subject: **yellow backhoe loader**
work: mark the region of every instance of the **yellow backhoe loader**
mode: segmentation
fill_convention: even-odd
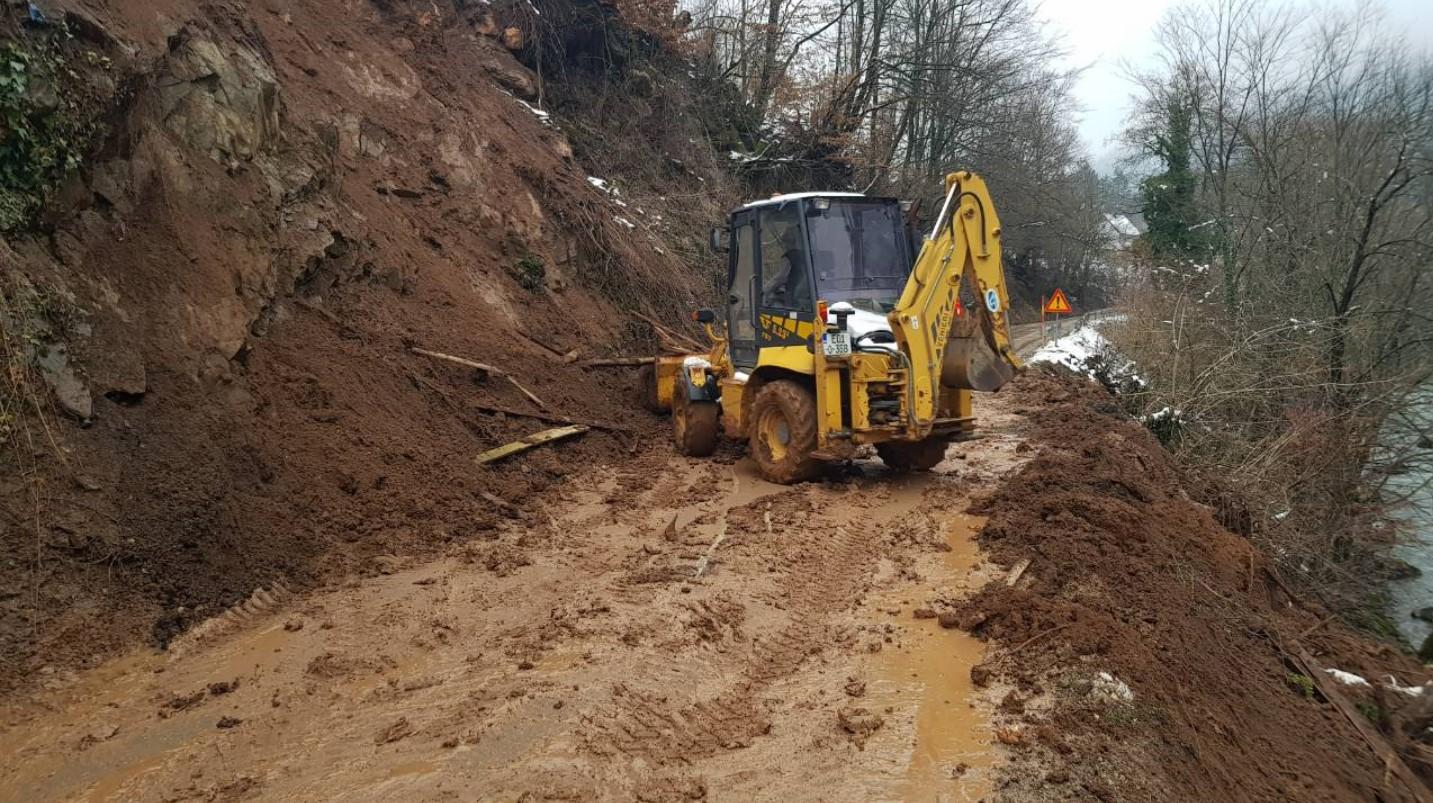
[[[931,469],[943,459],[948,445],[973,433],[971,391],[996,391],[1021,367],[1010,343],[998,216],[983,180],[968,171],[947,175],[944,202],[932,230],[915,256],[913,227],[900,200],[849,193],[797,193],[751,203],[733,211],[726,226],[712,231],[712,247],[730,255],[725,333],[717,330],[714,310],[697,310],[693,318],[705,325],[714,345],[708,353],[663,356],[642,370],[640,391],[649,408],[672,411],[676,445],[683,454],[702,457],[715,451],[719,435],[745,441],[764,478],[782,484],[814,478],[823,463],[850,459],[861,444],[872,444],[886,465],[899,471]]]

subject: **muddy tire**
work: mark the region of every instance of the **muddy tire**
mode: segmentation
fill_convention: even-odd
[[[654,413],[662,412],[658,396],[656,370],[654,365],[649,364],[640,366],[637,373],[635,395],[636,401],[642,408]]]
[[[944,459],[948,444],[945,438],[928,438],[917,442],[889,441],[877,444],[876,449],[879,456],[888,467],[896,472],[927,471],[935,467]]]
[[[815,400],[811,392],[797,383],[786,380],[777,380],[762,386],[752,401],[749,450],[763,477],[773,483],[790,484],[811,479],[819,472],[822,463],[811,456],[817,446],[817,412]]]
[[[719,425],[719,407],[716,402],[690,400],[685,388],[678,384],[673,401],[672,417],[675,443],[679,452],[685,456],[702,457],[711,455],[716,450]]]

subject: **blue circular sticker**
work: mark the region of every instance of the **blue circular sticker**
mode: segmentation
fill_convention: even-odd
[[[988,289],[985,295],[985,302],[987,307],[991,313],[998,313],[1000,310],[1000,300],[996,289]]]

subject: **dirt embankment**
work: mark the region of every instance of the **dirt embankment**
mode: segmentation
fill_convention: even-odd
[[[0,244],[10,306],[5,322],[61,392],[48,420],[25,419],[30,440],[17,439],[0,473],[0,690],[147,639],[157,643],[273,584],[306,585],[337,570],[371,571],[383,556],[424,552],[489,530],[528,507],[529,496],[583,463],[629,451],[657,424],[629,406],[626,374],[580,370],[562,356],[653,346],[651,329],[618,311],[621,305],[673,320],[704,285],[697,269],[661,246],[671,234],[656,210],[629,210],[590,183],[558,124],[534,110],[538,81],[510,53],[522,40],[487,6],[462,2],[108,2],[44,2],[44,23],[22,22],[26,7],[6,6],[3,32],[22,41],[58,36],[92,75],[108,134],[46,217],[46,233]],[[479,470],[474,454],[551,424],[533,415],[572,416],[601,426],[513,465]],[[508,369],[543,402],[541,410],[506,381],[411,354],[412,345],[463,356]]]
[[[1376,688],[1335,684],[1371,730],[1414,755],[1409,738],[1424,727],[1413,710],[1423,699],[1392,690],[1389,677],[1407,687],[1428,681],[1428,671],[1399,650],[1347,632],[1315,603],[1292,598],[1249,542],[1216,523],[1218,494],[1200,492],[1207,485],[1182,475],[1148,431],[1121,415],[1115,402],[1095,385],[1030,374],[1016,388],[1016,409],[1033,422],[1029,443],[1039,452],[978,511],[990,517],[979,541],[1006,568],[1030,561],[1018,584],[995,583],[963,605],[978,633],[996,643],[995,657],[980,672],[1015,685],[1010,718],[1022,729],[1002,792],[1011,799],[1045,799],[1052,795],[1127,800],[1413,800],[1414,794],[1324,692],[1311,675],[1332,667],[1375,680]],[[1313,658],[1313,665],[1300,661],[1301,645]]]

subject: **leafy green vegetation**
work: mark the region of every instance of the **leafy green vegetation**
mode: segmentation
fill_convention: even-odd
[[[1293,673],[1291,672],[1286,675],[1286,681],[1290,687],[1306,699],[1313,699],[1315,688],[1313,679],[1301,673]]]
[[[99,126],[82,104],[83,92],[72,91],[81,79],[68,65],[58,33],[50,39],[0,42],[0,232],[12,232],[25,228],[61,181],[81,164],[85,153]],[[100,58],[93,65],[103,68],[108,65]]]
[[[530,291],[536,291],[542,287],[545,279],[545,266],[542,260],[532,255],[528,255],[521,258],[509,272],[521,286]]]
[[[1155,257],[1195,259],[1207,254],[1207,243],[1202,228],[1196,201],[1197,181],[1191,166],[1191,104],[1181,97],[1168,101],[1164,130],[1152,132],[1146,147],[1164,166],[1163,172],[1148,178],[1141,184],[1142,212],[1149,227],[1145,237]]]
[[[1379,706],[1375,703],[1363,701],[1357,701],[1355,706],[1369,721],[1377,725],[1383,725],[1387,717],[1387,713]]]

